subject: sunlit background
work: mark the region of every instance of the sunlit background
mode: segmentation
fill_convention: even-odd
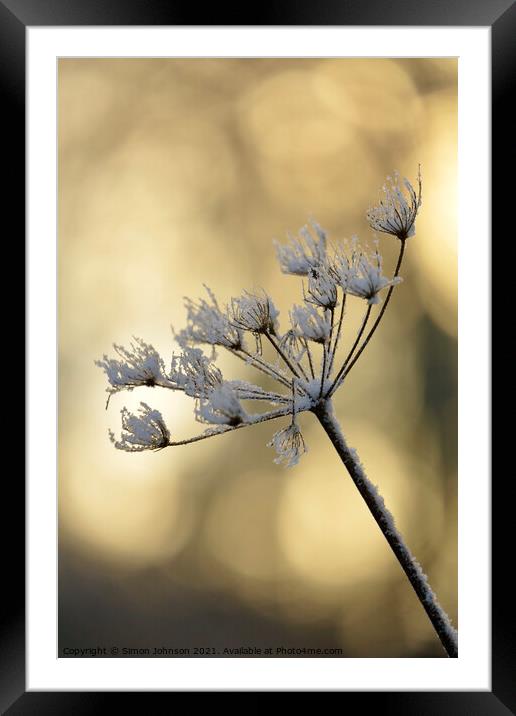
[[[409,241],[402,276],[381,328],[335,398],[335,408],[350,442],[396,517],[397,523],[454,623],[457,616],[456,551],[456,279],[457,65],[454,59],[385,60],[381,59],[134,60],[68,59],[59,62],[59,478],[60,547],[59,649],[96,646],[161,647],[274,647],[340,648],[345,657],[445,656],[426,616],[401,569],[316,420],[308,413],[299,419],[310,451],[293,470],[278,467],[267,443],[279,423],[268,423],[185,447],[133,455],[115,450],[108,440],[108,427],[119,433],[121,406],[136,407],[141,399],[161,410],[175,439],[203,431],[194,421],[191,400],[183,396],[152,388],[116,395],[106,412],[105,375],[93,364],[116,343],[127,345],[134,334],[153,344],[168,361],[175,347],[170,329],[184,326],[183,296],[199,297],[206,282],[223,302],[249,288],[264,287],[285,315],[301,294],[300,280],[280,274],[271,244],[315,217],[334,241],[353,235],[370,238],[364,211],[376,200],[385,177],[395,169],[414,180],[421,163],[425,197],[415,237]],[[220,364],[226,377],[258,380],[250,368],[221,353]],[[344,337],[355,337],[363,304],[351,298]],[[381,239],[386,269],[392,271],[398,247],[396,239]]]

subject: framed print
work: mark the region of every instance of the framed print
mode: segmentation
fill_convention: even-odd
[[[506,503],[490,477],[490,223],[508,185],[495,179],[491,209],[491,95],[494,169],[505,135],[503,103],[511,70],[514,7],[413,6],[368,4],[363,10],[302,11],[234,24],[193,25],[155,3],[144,8],[138,2],[99,8],[79,2],[37,6],[4,1],[0,6],[13,173],[8,189],[10,205],[27,208],[27,431],[25,628],[23,624],[23,534],[11,539],[14,605],[7,613],[4,707],[7,713],[99,711],[113,698],[170,699],[176,692],[333,691],[394,713],[507,713],[514,707],[505,624],[503,573],[491,555],[504,556],[506,521],[490,516]],[[21,483],[13,482],[9,503],[22,509]]]

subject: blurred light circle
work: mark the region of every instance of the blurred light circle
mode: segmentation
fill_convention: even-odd
[[[256,162],[266,189],[278,204],[295,208],[303,221],[310,212],[325,216],[327,221],[343,215],[361,205],[366,208],[368,201],[366,192],[375,175],[375,159],[371,148],[355,131],[355,107],[347,102],[344,117],[328,105],[327,97],[331,92],[327,80],[320,72],[288,70],[274,74],[261,82],[244,96],[241,103],[241,133],[249,148],[256,156]]]
[[[423,110],[423,106],[418,91],[410,76],[402,66],[394,60],[369,58],[365,59],[348,58],[321,62],[320,71],[326,80],[320,84],[327,107],[334,112],[345,122],[354,121],[360,130],[366,132],[376,132],[403,135],[397,141],[413,141],[418,134],[418,127]]]

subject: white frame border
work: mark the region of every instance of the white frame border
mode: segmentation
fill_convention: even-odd
[[[179,27],[27,28],[27,91],[28,375],[27,570],[27,690],[354,690],[491,690],[490,575],[490,440],[489,435],[490,185],[490,28],[296,27]],[[57,574],[56,425],[57,410],[56,239],[56,60],[60,57],[272,57],[390,57],[395,46],[399,57],[459,57],[459,612],[459,659],[230,659],[162,659],[109,659],[57,658],[57,579],[48,578]]]

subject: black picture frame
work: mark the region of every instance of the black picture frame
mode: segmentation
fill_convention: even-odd
[[[508,164],[507,155],[513,143],[508,124],[514,125],[513,115],[509,110],[510,81],[515,69],[516,8],[512,0],[414,0],[337,0],[318,4],[298,1],[248,7],[238,13],[228,4],[217,3],[198,12],[197,7],[176,5],[165,0],[0,0],[0,75],[5,162],[4,215],[14,217],[10,236],[3,239],[10,248],[24,246],[25,212],[25,52],[26,28],[31,26],[172,25],[242,25],[482,26],[491,28],[492,50],[492,210],[494,235],[497,221],[504,221],[506,251],[513,237],[507,236],[507,207],[511,206],[511,181],[506,181],[502,170]],[[22,475],[14,473],[4,483],[4,516],[9,505],[12,526],[3,549],[4,577],[1,641],[0,711],[11,716],[33,714],[73,714],[100,713],[120,706],[119,699],[129,696],[132,707],[155,714],[167,711],[177,692],[100,693],[92,692],[25,692],[25,490]],[[503,470],[499,479],[492,482],[492,557],[493,579],[492,612],[492,691],[442,692],[339,692],[338,697],[348,709],[357,698],[362,708],[377,709],[383,713],[498,716],[516,713],[516,650],[510,635],[514,596],[505,583],[512,528],[508,510],[515,511],[506,498]],[[493,316],[497,314],[504,298],[503,290],[492,295]],[[492,447],[492,454],[505,443],[498,432]]]

